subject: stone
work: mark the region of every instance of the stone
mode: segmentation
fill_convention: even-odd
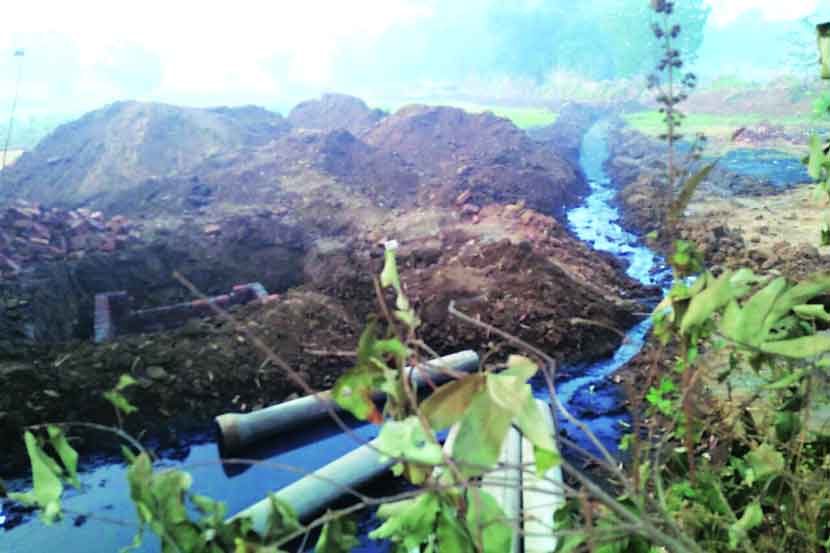
[[[166,380],[169,376],[167,372],[164,368],[160,366],[155,365],[147,368],[147,376],[153,380],[159,381]]]

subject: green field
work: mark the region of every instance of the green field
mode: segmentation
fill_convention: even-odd
[[[451,105],[472,113],[478,113],[489,111],[500,117],[506,118],[510,120],[518,127],[524,129],[546,126],[552,124],[556,121],[558,114],[544,108],[528,107],[513,107],[489,106],[467,103],[446,103],[443,105]]]
[[[766,121],[785,126],[801,127],[814,125],[811,116],[789,117],[784,118],[752,113],[725,116],[710,114],[688,114],[683,122],[681,133],[692,134],[703,132],[712,137],[725,136],[730,135],[739,128],[760,123]],[[665,132],[664,115],[656,111],[650,111],[627,114],[622,117],[634,128],[648,135],[655,136]]]
[[[488,111],[498,116],[509,119],[519,128],[526,129],[550,125],[556,121],[559,114],[544,108],[489,105],[470,102],[449,100],[420,100],[414,103],[436,106],[449,106],[459,108],[471,113],[480,113]],[[406,104],[372,106],[393,113]]]

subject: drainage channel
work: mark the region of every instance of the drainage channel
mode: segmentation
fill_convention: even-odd
[[[178,468],[192,473],[194,493],[220,498],[227,503],[229,513],[235,513],[261,500],[267,492],[280,489],[299,480],[304,474],[322,467],[354,450],[357,444],[332,424],[316,423],[264,445],[257,451],[245,455],[264,460],[256,465],[223,465],[220,461],[216,444],[211,442],[190,446],[185,454],[158,462],[157,469]],[[10,504],[0,505],[0,551],[11,553],[58,550],[66,553],[113,552],[131,543],[136,529],[136,519],[126,480],[126,467],[122,464],[104,464],[87,468],[81,475],[82,489],[68,493],[63,504],[69,516],[48,529],[33,517],[10,511]],[[583,140],[580,162],[591,185],[591,193],[583,205],[570,211],[568,217],[573,232],[596,249],[617,255],[629,264],[627,274],[645,284],[666,284],[667,272],[661,259],[640,243],[636,236],[623,230],[617,222],[619,215],[611,203],[615,191],[603,168],[608,152],[606,144],[607,124],[601,121],[587,133]],[[568,374],[579,375],[558,384],[557,391],[562,401],[570,407],[579,402],[601,406],[614,404],[614,387],[602,386],[613,372],[633,357],[642,347],[649,325],[647,319],[629,331],[622,345],[612,357],[589,365],[567,368]],[[615,450],[622,432],[623,412],[599,408],[597,416],[582,417],[609,449]],[[389,546],[371,542],[364,536],[376,522],[368,512],[359,524],[364,533],[357,551],[386,551]],[[560,428],[581,445],[591,450],[587,440],[565,421],[560,421]],[[377,436],[377,427],[356,425],[353,432],[368,442]],[[138,551],[149,552],[161,549],[157,539],[149,534]],[[548,391],[539,381],[535,387],[537,397],[545,399]],[[23,488],[25,481],[8,482],[12,488]],[[286,470],[287,467],[302,467],[302,472]]]
[[[583,139],[580,152],[580,164],[590,184],[591,192],[582,205],[567,212],[569,225],[574,234],[597,250],[613,254],[628,264],[627,275],[645,285],[666,287],[670,284],[671,272],[663,259],[643,244],[637,236],[623,229],[619,224],[620,214],[613,201],[616,191],[603,166],[609,155],[607,136],[610,123],[601,120],[589,130]],[[642,348],[651,325],[650,319],[646,318],[627,332],[621,345],[610,358],[579,366],[563,368],[563,372],[574,376],[558,384],[556,390],[560,401],[582,422],[586,424],[612,454],[616,453],[628,416],[621,406],[620,388],[609,384],[610,376],[634,357]],[[593,444],[569,421],[563,419],[559,421],[559,429],[586,451],[595,455],[599,453]],[[538,397],[548,397],[548,390],[539,382],[536,388]],[[579,417],[583,405],[591,405],[592,414]]]

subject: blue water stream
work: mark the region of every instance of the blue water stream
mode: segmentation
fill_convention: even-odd
[[[0,505],[0,529],[5,519],[10,529],[0,530],[0,553],[33,553],[55,551],[66,553],[113,553],[131,542],[136,530],[134,506],[130,503],[124,464],[105,464],[84,470],[81,476],[82,489],[67,494],[64,506],[69,515],[54,527],[48,529],[31,516],[18,524],[10,524],[15,516],[8,503]],[[186,469],[193,475],[193,492],[225,500],[231,514],[261,499],[268,491],[278,489],[298,479],[302,475],[277,468],[275,464],[299,467],[311,471],[336,459],[355,447],[352,439],[339,433],[329,425],[322,424],[305,432],[301,438],[268,445],[273,450],[260,452],[260,457],[268,460],[264,464],[236,471],[221,467],[215,443],[192,445],[182,460],[159,460],[158,468],[173,467]],[[611,204],[614,191],[602,165],[608,155],[605,138],[607,126],[601,123],[593,127],[584,139],[581,155],[581,164],[591,186],[591,193],[583,205],[570,211],[567,219],[573,232],[596,249],[613,253],[628,263],[628,274],[646,285],[665,283],[666,273],[661,260],[639,242],[636,236],[623,230],[617,222],[619,214]],[[629,331],[623,344],[612,357],[586,366],[567,367],[567,373],[575,376],[557,385],[558,396],[568,405],[578,398],[599,404],[608,402],[607,392],[597,391],[597,387],[640,350],[649,327],[647,319]],[[614,449],[621,435],[623,414],[615,413],[591,417],[585,421],[609,448]],[[589,447],[576,429],[563,422],[561,428],[579,443]],[[158,540],[148,535],[140,551],[159,551]],[[355,429],[361,437],[368,440],[376,435],[375,427],[365,426]],[[362,551],[378,551],[380,547],[364,538]],[[542,382],[537,385],[537,396],[546,397],[547,392]],[[13,480],[12,488],[23,488],[27,482]],[[368,515],[363,521],[364,525],[373,524]]]

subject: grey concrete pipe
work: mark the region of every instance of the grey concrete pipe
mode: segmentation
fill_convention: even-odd
[[[306,396],[246,414],[229,413],[218,416],[215,420],[218,431],[218,443],[223,456],[227,456],[261,440],[301,426],[327,415],[330,409],[340,412],[340,408],[331,398],[329,392],[322,392],[318,397]],[[479,357],[474,351],[466,350],[429,361],[418,368],[406,367],[407,374],[415,388],[425,385],[427,377],[435,383],[447,381],[446,369],[461,372],[474,372],[479,366]]]
[[[322,511],[331,504],[348,494],[346,487],[355,489],[378,477],[392,466],[392,461],[382,461],[379,453],[369,445],[364,445],[280,490],[275,496],[293,507],[299,519],[303,521]],[[236,514],[230,520],[242,517],[251,517],[254,530],[263,535],[266,530],[272,511],[272,504],[270,498],[266,498]],[[372,440],[371,444],[375,445],[377,440]]]

